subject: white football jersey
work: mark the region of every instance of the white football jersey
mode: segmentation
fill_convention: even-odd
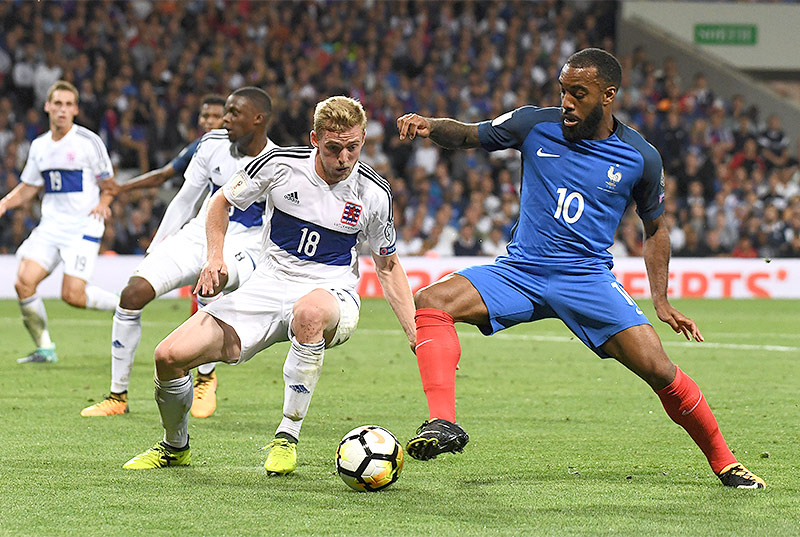
[[[184,225],[185,231],[205,238],[205,221],[208,204],[212,195],[227,182],[229,178],[256,158],[277,147],[270,139],[259,155],[251,156],[240,154],[229,140],[225,129],[214,129],[203,136],[184,174],[184,184],[171,203],[153,241],[153,246],[176,232]],[[252,235],[255,242],[260,241],[264,226],[264,217],[265,203],[263,198],[245,210],[231,209],[229,215],[229,222],[226,235],[243,234]],[[194,210],[198,201],[205,194],[202,205],[195,215]]]
[[[326,183],[316,172],[314,167],[317,150],[309,147],[278,148],[256,159],[234,176],[222,189],[226,199],[236,208],[245,209],[266,194],[268,230],[264,235],[259,264],[290,280],[335,284],[340,287],[355,287],[358,279],[357,242],[366,238],[372,251],[381,257],[395,253],[395,230],[392,215],[392,201],[389,183],[366,164],[359,162],[347,178],[333,185]]]
[[[88,216],[90,211],[99,203],[99,181],[113,177],[113,167],[106,148],[99,136],[82,126],[74,125],[60,140],[54,141],[50,131],[39,136],[31,144],[27,161],[20,178],[23,183],[38,187],[45,187],[42,200],[40,226],[55,236],[67,237],[80,233],[98,241],[103,234],[104,226],[102,219]]]

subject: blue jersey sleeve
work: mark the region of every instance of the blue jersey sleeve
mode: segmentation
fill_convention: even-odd
[[[511,148],[519,149],[534,126],[542,121],[554,121],[554,114],[558,116],[558,109],[550,108],[540,108],[532,106],[525,106],[503,114],[492,120],[479,123],[478,128],[479,139],[482,147],[489,151]]]
[[[182,150],[171,162],[172,167],[177,175],[183,176],[200,142],[200,138],[198,138]]]
[[[664,195],[665,189],[662,159],[657,150],[643,138],[640,134],[625,125],[619,139],[635,148],[641,155],[643,159],[643,167],[642,176],[632,190],[632,197],[636,204],[636,211],[642,220],[653,220],[662,214],[664,207]]]

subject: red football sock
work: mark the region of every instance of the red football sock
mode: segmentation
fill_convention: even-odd
[[[428,402],[429,412],[429,419],[441,418],[455,423],[455,371],[460,358],[461,349],[457,334],[455,330],[453,317],[447,313],[437,309],[426,308],[417,310],[415,315],[416,327],[416,353],[423,386]]]
[[[684,428],[706,456],[713,472],[717,474],[727,466],[738,461],[728,447],[720,431],[716,420],[709,406],[696,383],[677,367],[676,376],[673,382],[661,390],[656,391],[667,413],[672,420]]]

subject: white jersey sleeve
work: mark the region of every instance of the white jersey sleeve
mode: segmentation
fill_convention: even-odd
[[[37,162],[39,153],[41,152],[40,145],[40,138],[36,138],[31,144],[25,165],[20,175],[20,180],[24,183],[32,186],[39,187],[45,186],[43,176]]]
[[[393,218],[393,212],[391,191],[388,181],[375,172],[372,168],[364,163],[359,163],[358,168],[359,174],[367,178],[376,188],[372,188],[376,193],[371,216],[368,221],[365,231],[368,243],[372,252],[380,256],[388,256],[396,253],[396,233]]]
[[[245,210],[256,201],[263,199],[275,177],[275,157],[282,148],[276,148],[255,159],[243,169],[236,172],[222,188],[224,197],[237,209]]]
[[[112,163],[106,147],[101,138],[95,133],[85,128],[79,126],[76,132],[78,136],[89,140],[92,150],[93,156],[90,160],[90,168],[95,181],[101,181],[113,177],[114,173]]]

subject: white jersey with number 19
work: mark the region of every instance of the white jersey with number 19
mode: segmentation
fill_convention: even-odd
[[[89,212],[99,203],[99,192],[98,181],[113,177],[113,167],[106,148],[99,136],[82,126],[75,125],[58,141],[53,140],[50,130],[32,141],[27,161],[20,178],[23,183],[37,187],[44,187],[44,194],[42,199],[40,228],[53,238],[66,240],[79,234],[98,240],[103,236],[104,224],[100,218],[90,217]]]
[[[224,195],[231,204],[243,210],[264,194],[267,198],[266,214],[270,228],[264,236],[262,249],[256,271],[267,270],[274,272],[277,277],[300,282],[314,282],[319,285],[355,288],[358,279],[357,244],[360,237],[366,238],[373,253],[382,257],[395,253],[395,230],[392,215],[392,198],[388,182],[365,163],[357,163],[348,178],[332,185],[325,182],[315,171],[316,149],[308,147],[278,148],[256,159],[234,175],[223,188]]]

